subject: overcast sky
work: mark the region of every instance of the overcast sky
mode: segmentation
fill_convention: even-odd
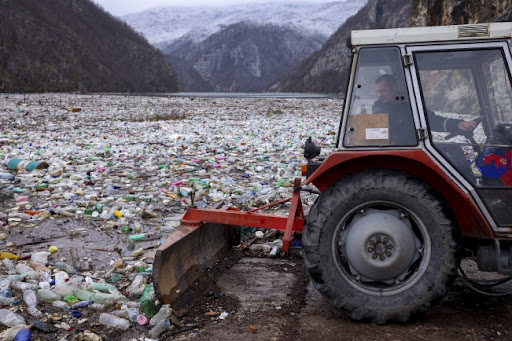
[[[333,1],[331,0],[256,0],[217,0],[214,2],[210,0],[92,0],[99,4],[107,11],[116,16],[121,16],[130,13],[137,12],[160,6],[175,6],[216,5],[239,4],[243,4],[251,2],[272,2],[270,1],[279,2],[306,2],[325,3]]]

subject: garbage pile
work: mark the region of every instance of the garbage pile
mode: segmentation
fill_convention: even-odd
[[[158,303],[151,282],[151,260],[155,249],[177,224],[187,206],[212,207],[222,204],[244,208],[260,206],[292,196],[292,179],[301,175],[302,147],[307,137],[312,136],[326,156],[334,146],[342,103],[339,99],[318,98],[270,99],[246,99],[50,94],[2,94],[0,99],[0,239],[2,266],[0,277],[0,323],[7,327],[0,329],[0,339],[14,339],[13,334],[30,340],[30,333],[47,334],[54,338],[85,340],[101,339],[102,325],[127,332],[126,338],[157,338],[168,330],[180,327],[180,322],[169,307]],[[306,209],[315,201],[316,195],[305,195],[302,199]],[[280,241],[276,240],[263,249],[270,253]]]

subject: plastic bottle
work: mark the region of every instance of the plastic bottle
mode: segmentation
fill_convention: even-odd
[[[62,296],[55,293],[50,290],[46,289],[39,289],[37,292],[36,297],[42,301],[52,303],[50,302],[58,301],[62,299]]]
[[[140,307],[141,309],[148,318],[151,318],[157,314],[159,310],[158,308],[152,300],[146,299],[140,303]]]
[[[11,260],[8,258],[4,258],[3,260],[2,258],[2,263],[7,270],[10,271],[14,271],[15,269],[15,267]]]
[[[67,310],[69,306],[67,302],[57,300],[52,303],[53,306],[58,308],[61,309],[65,309]]]
[[[11,285],[11,280],[8,278],[4,278],[0,280],[0,290],[9,290],[9,289]]]
[[[32,335],[29,329],[21,329],[16,335],[14,339],[14,341],[30,341],[32,336]]]
[[[52,253],[47,251],[43,251],[41,252],[37,252],[32,254],[31,259],[31,261],[45,265],[49,264],[48,263],[48,258],[51,254]]]
[[[12,297],[12,292],[10,290],[4,289],[0,289],[0,296],[3,297],[9,298]]]
[[[34,285],[30,283],[17,281],[12,281],[11,283],[11,287],[14,289],[20,290],[22,291],[27,290],[29,289],[34,290]]]
[[[145,290],[146,285],[145,282],[145,277],[141,275],[136,275],[130,286],[125,290],[128,291],[130,296],[137,296],[142,294]]]
[[[89,300],[85,300],[87,301],[82,301],[77,303],[72,306],[73,309],[81,308],[89,306],[93,304],[93,301]]]
[[[79,289],[74,289],[73,292],[75,296],[80,300],[91,300],[95,302],[100,304],[111,305],[115,302],[123,302],[127,300],[126,296],[101,293],[94,293]]]
[[[5,309],[0,309],[0,323],[4,324],[5,326],[12,327],[19,325],[24,325],[26,324],[24,318],[19,315],[9,310]]]
[[[2,259],[2,260],[6,258],[12,260],[17,259],[20,257],[12,253],[8,252],[0,252],[0,259]]]
[[[65,271],[67,273],[72,275],[76,273],[76,270],[70,265],[64,262],[59,261],[54,264],[54,268]]]
[[[161,321],[170,317],[172,312],[172,309],[171,309],[169,304],[164,304],[160,309],[157,314],[152,317],[149,323],[150,326],[154,326],[158,324]]]
[[[10,305],[14,303],[15,299],[11,297],[0,296],[0,304],[1,306],[5,306]]]
[[[148,336],[152,338],[157,338],[160,334],[169,329],[171,323],[169,319],[166,319],[161,321],[156,325],[149,331]]]
[[[79,300],[76,296],[72,295],[65,295],[62,299],[70,305],[71,305],[75,304],[79,302]]]
[[[37,306],[37,298],[35,292],[32,290],[25,290],[23,293],[23,298],[26,305],[30,308],[36,308]]]
[[[15,267],[17,273],[21,275],[24,274],[26,274],[30,272],[34,272],[32,271],[34,270],[27,265],[22,263],[18,263]]]
[[[60,271],[55,274],[55,285],[57,285],[57,286],[65,284],[69,279],[69,277],[68,273],[64,271]]]
[[[117,289],[114,285],[106,283],[92,283],[92,287],[96,290],[107,293],[111,292],[110,291],[110,290],[114,290],[117,291]]]
[[[134,241],[141,240],[146,238],[146,234],[136,234],[138,235],[133,235],[128,237],[129,240]]]
[[[97,303],[94,303],[89,306],[89,307],[94,310],[99,311],[104,311],[105,309],[105,305]]]
[[[121,318],[115,316],[110,314],[104,313],[102,313],[99,317],[99,323],[103,325],[110,326],[121,329],[126,330],[130,327],[130,323],[128,320]]]
[[[137,322],[137,317],[138,317],[140,313],[139,309],[135,308],[125,308],[126,314],[128,318],[131,322]]]
[[[15,176],[13,174],[9,173],[2,172],[1,174],[0,172],[0,179],[13,180],[14,180]]]
[[[17,334],[19,331],[30,327],[27,325],[22,324],[7,329],[1,332],[0,335],[0,340],[15,340],[15,338]]]
[[[27,322],[29,322],[31,326],[31,328],[38,330],[45,333],[54,333],[58,331],[58,328],[54,327],[52,324],[46,323],[42,321],[38,320],[31,320]]]

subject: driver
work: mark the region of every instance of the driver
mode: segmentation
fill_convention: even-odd
[[[396,78],[389,74],[385,74],[378,77],[375,83],[377,92],[379,99],[373,103],[372,113],[389,113],[390,140],[393,144],[404,145],[412,145],[416,144],[416,133],[411,113],[410,104],[404,100],[404,97],[399,95],[398,86]],[[427,110],[430,125],[432,130],[442,132],[470,131],[475,128],[476,124],[474,121],[466,121],[448,118],[436,115],[433,111]]]

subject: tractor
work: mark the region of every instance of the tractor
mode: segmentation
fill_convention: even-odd
[[[431,304],[443,297],[460,270],[460,262],[464,257],[476,260],[479,270],[512,275],[512,215],[508,210],[512,205],[512,92],[510,67],[512,60],[509,45],[512,32],[512,23],[480,24],[353,31],[346,44],[353,55],[335,151],[324,158],[319,158],[320,150],[310,138],[305,144],[304,155],[308,161],[304,168],[305,184],[318,190],[318,198],[306,217],[302,209],[299,192],[307,189],[300,178],[295,179],[293,195],[288,216],[258,213],[259,208],[245,213],[231,207],[221,209],[189,208],[177,228],[157,251],[154,262],[153,279],[159,300],[176,306],[205,270],[214,263],[216,253],[227,245],[238,244],[240,226],[278,229],[284,233],[282,251],[287,254],[293,236],[301,235],[303,259],[313,284],[328,302],[354,319],[372,321],[379,324],[391,321],[405,322],[414,314],[426,311]]]

